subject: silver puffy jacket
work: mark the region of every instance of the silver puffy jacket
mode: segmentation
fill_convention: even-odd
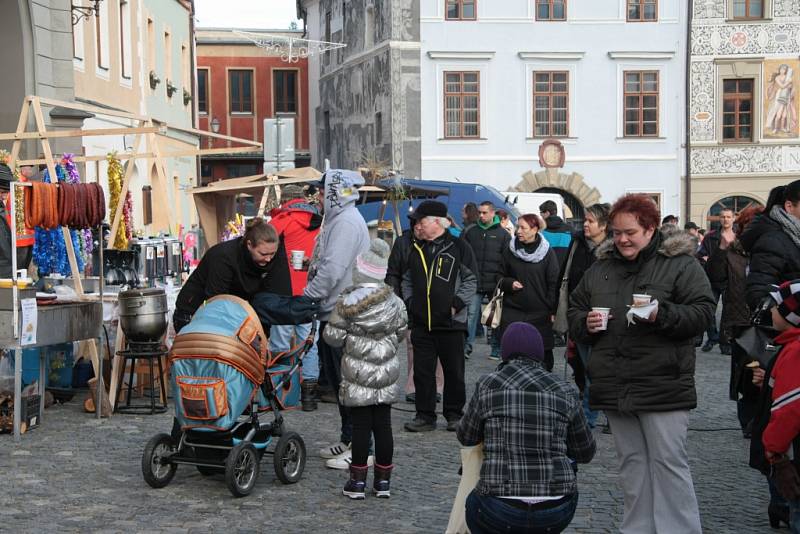
[[[403,302],[386,284],[360,284],[346,289],[340,296],[330,317],[323,334],[327,343],[334,347],[343,347],[341,370],[340,400],[344,406],[366,406],[380,404],[390,404],[396,400],[399,374],[399,362],[396,354],[407,324],[407,313]]]

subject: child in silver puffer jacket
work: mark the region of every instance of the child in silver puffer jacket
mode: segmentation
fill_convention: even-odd
[[[407,324],[407,313],[403,302],[384,281],[390,248],[384,240],[373,239],[368,250],[358,256],[353,273],[353,285],[342,292],[338,300],[323,334],[328,344],[335,347],[344,346],[341,368],[340,402],[350,409],[353,428],[350,477],[342,492],[352,499],[364,499],[365,495],[370,436],[375,438],[375,468],[373,490],[378,497],[388,498],[390,494],[390,475],[392,470],[393,440],[391,425],[391,405],[398,396],[399,362],[396,354]]]

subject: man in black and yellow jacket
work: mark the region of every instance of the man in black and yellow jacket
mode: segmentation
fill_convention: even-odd
[[[411,331],[411,340],[414,350],[414,378],[416,393],[416,418],[405,425],[406,430],[414,432],[430,431],[436,428],[436,403],[435,372],[437,357],[441,362],[444,372],[443,410],[448,430],[455,431],[465,403],[464,364],[464,345],[467,328],[467,309],[477,289],[476,265],[473,251],[468,244],[453,237],[447,230],[449,224],[446,205],[437,201],[423,201],[411,215],[415,234],[402,280],[402,296],[407,305]]]

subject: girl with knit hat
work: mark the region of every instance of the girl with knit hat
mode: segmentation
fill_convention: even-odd
[[[404,303],[384,281],[390,249],[385,240],[373,239],[368,250],[358,256],[352,277],[353,285],[343,291],[336,304],[323,334],[328,344],[335,347],[344,346],[341,368],[340,402],[350,409],[353,427],[352,446],[352,461],[349,468],[350,476],[342,494],[353,499],[365,499],[370,436],[375,438],[375,453],[373,491],[379,497],[388,498],[390,494],[390,475],[392,470],[393,440],[391,425],[391,405],[398,395],[399,362],[396,354],[407,324],[407,315]]]

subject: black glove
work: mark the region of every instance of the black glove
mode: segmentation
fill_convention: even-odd
[[[786,499],[792,501],[800,500],[800,476],[796,467],[787,457],[783,456],[783,458],[772,464],[770,477],[776,486],[780,494]]]

